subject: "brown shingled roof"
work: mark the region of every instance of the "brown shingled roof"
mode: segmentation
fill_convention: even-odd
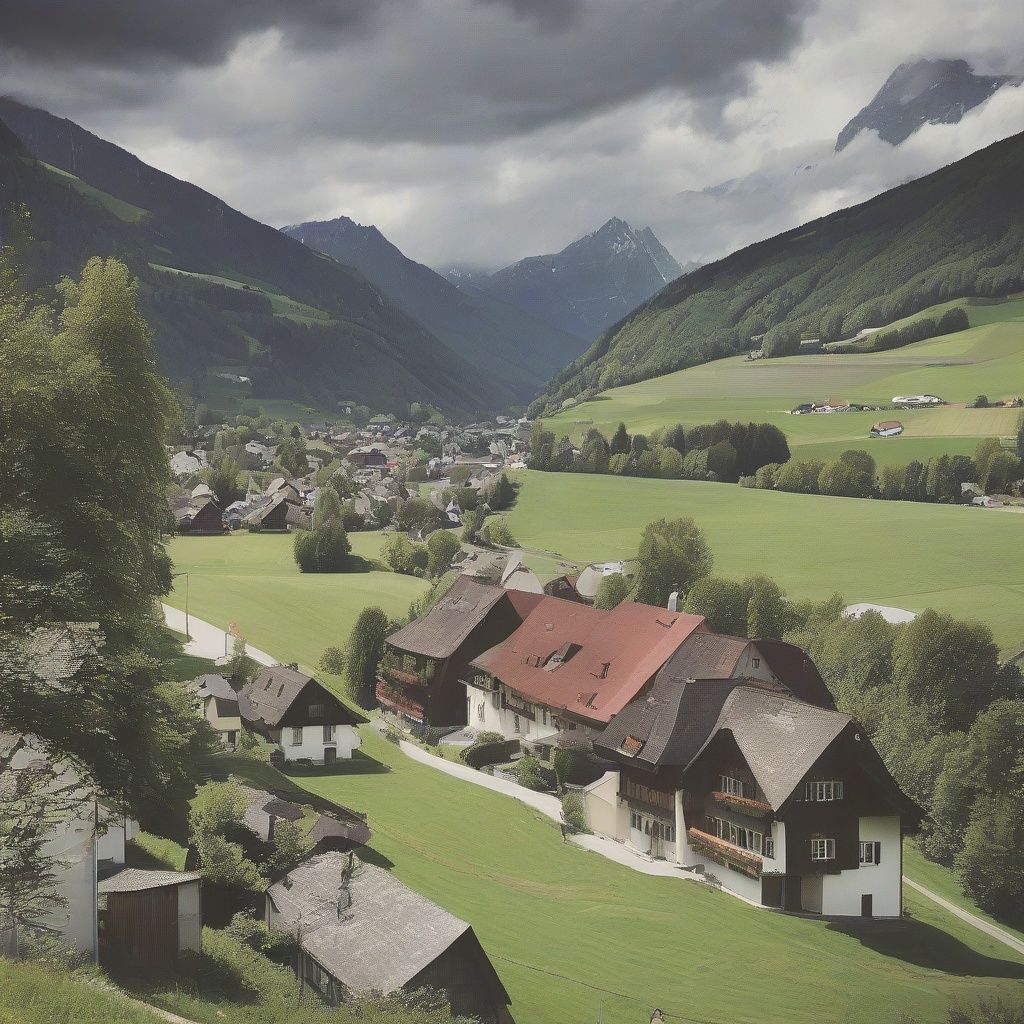
[[[438,659],[449,658],[491,610],[507,594],[502,588],[480,583],[468,576],[460,576],[444,596],[425,614],[391,636],[388,640],[389,645],[402,651]]]

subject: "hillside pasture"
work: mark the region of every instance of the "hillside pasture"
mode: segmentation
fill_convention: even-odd
[[[962,407],[984,393],[992,402],[1024,392],[1024,298],[998,303],[955,303],[966,307],[972,326],[965,331],[882,353],[816,354],[750,362],[742,356],[723,359],[599,394],[594,400],[566,409],[544,421],[550,429],[580,439],[592,425],[609,437],[620,421],[632,432],[644,433],[679,422],[690,426],[722,419],[775,423],[786,433],[795,457],[831,458],[852,445],[869,449],[881,465],[951,452],[969,452],[974,444],[949,442],[951,438],[968,439],[1015,434],[1019,409],[967,409]],[[789,411],[803,403],[833,400],[884,406],[897,394],[934,393],[952,404],[938,409],[791,416]],[[897,417],[907,429],[899,438],[870,439],[868,430],[877,419]],[[901,446],[912,439],[920,439],[904,453]],[[804,445],[813,446],[814,454],[798,451]]]
[[[352,533],[349,538],[362,571],[338,574],[301,574],[292,558],[292,535],[238,533],[222,536],[173,538],[168,547],[178,573],[188,573],[188,612],[225,630],[232,621],[240,633],[258,647],[285,661],[295,661],[311,672],[327,646],[343,646],[358,614],[367,606],[376,605],[392,616],[405,615],[411,602],[428,588],[424,581],[374,568],[384,538],[378,533]],[[185,577],[179,575],[167,603],[181,609],[185,608]]]
[[[794,598],[825,598],[838,591],[851,603],[866,601],[919,610],[929,607],[989,624],[1003,648],[1024,645],[1024,625],[1019,610],[1024,599],[1024,516],[1012,512],[969,507],[828,497],[748,489],[729,484],[526,471],[517,475],[521,486],[516,506],[505,516],[518,542],[581,562],[603,561],[635,555],[644,524],[662,517],[693,516],[704,532],[715,556],[714,574],[737,578],[755,572],[771,576]]]

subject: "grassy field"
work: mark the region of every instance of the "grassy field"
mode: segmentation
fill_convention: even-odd
[[[365,606],[378,605],[390,615],[406,614],[409,604],[428,588],[425,581],[376,570],[339,574],[300,574],[293,560],[291,535],[237,533],[219,537],[177,537],[168,546],[177,572],[188,572],[189,612],[223,629],[231,622],[256,646],[285,661],[295,661],[312,670],[326,646],[343,645],[356,617]],[[378,533],[351,533],[353,552],[368,569],[379,556],[383,536]],[[177,577],[175,590],[166,600],[175,607],[184,608],[185,578]]]
[[[365,727],[361,755],[338,772],[293,778],[290,783],[369,814],[376,862],[392,869],[400,879],[473,925],[513,998],[513,1012],[519,1024],[591,1024],[634,1024],[658,1005],[675,1019],[727,1024],[743,1022],[895,1022],[902,1011],[921,1021],[943,1021],[947,1002],[953,995],[967,1000],[1020,990],[1024,961],[1006,948],[909,892],[909,920],[857,927],[773,914],[750,908],[735,898],[690,882],[642,875],[562,841],[557,826],[528,807],[415,762]],[[232,769],[259,785],[290,785],[268,765],[243,758],[225,758]]]
[[[663,517],[692,516],[701,526],[714,553],[716,574],[735,578],[759,571],[776,579],[792,598],[822,598],[838,591],[850,602],[871,601],[919,610],[929,607],[988,623],[1004,649],[1024,644],[1024,621],[1019,614],[1024,593],[1024,515],[976,508],[838,498],[746,489],[733,484],[528,472],[517,474],[522,484],[516,506],[505,516],[518,542],[586,563],[634,555],[645,523]]]
[[[55,178],[69,185],[82,195],[96,202],[119,219],[128,223],[137,223],[149,214],[149,211],[118,198],[87,183],[72,173],[41,161],[42,166]]]
[[[568,432],[578,439],[593,425],[609,436],[621,420],[632,431],[646,432],[678,421],[690,425],[724,419],[775,423],[788,435],[795,457],[832,458],[853,444],[871,452],[879,463],[902,463],[947,452],[971,452],[978,437],[1014,434],[1020,410],[947,408],[903,411],[897,414],[862,413],[792,416],[787,411],[802,403],[835,399],[872,404],[888,403],[894,395],[933,392],[951,403],[967,403],[981,393],[996,401],[1024,391],[1024,298],[1000,303],[967,305],[972,327],[962,332],[883,353],[811,355],[749,362],[742,356],[725,359],[602,393],[591,401],[562,412],[544,422],[557,433]],[[904,436],[872,440],[868,435],[872,422],[894,415],[906,424]]]

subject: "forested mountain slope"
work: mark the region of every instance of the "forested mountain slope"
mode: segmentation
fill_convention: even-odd
[[[868,326],[880,326],[941,301],[957,297],[1006,295],[1024,288],[1024,136],[1010,137],[932,174],[889,191],[861,205],[843,210],[746,248],[676,280],[597,340],[588,352],[554,379],[546,395],[531,407],[534,414],[558,409],[565,400],[663,374],[758,346],[754,340],[775,327],[829,340],[847,337]]]
[[[516,398],[509,386],[472,367],[391,302],[360,274],[241,214],[202,189],[157,170],[65,119],[7,100],[0,100],[0,118],[7,126],[0,135],[0,208],[6,212],[17,202],[31,211],[31,273],[36,284],[51,283],[65,273],[76,272],[90,255],[117,255],[139,277],[142,308],[153,326],[163,370],[174,380],[188,378],[193,391],[201,397],[210,366],[230,364],[252,378],[255,394],[302,399],[330,407],[341,397],[373,406],[401,407],[416,399],[459,412],[498,408]]]
[[[329,221],[309,222],[283,228],[285,233],[310,247],[358,270],[396,304],[484,374],[501,379],[524,404],[534,398],[550,377],[582,353],[587,344],[576,336],[533,317],[513,305],[479,291],[466,293],[431,269],[408,258],[374,226],[363,226],[344,216]]]

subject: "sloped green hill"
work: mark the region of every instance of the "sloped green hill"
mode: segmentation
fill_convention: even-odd
[[[369,405],[398,409],[417,399],[458,413],[495,409],[516,397],[506,384],[472,366],[389,300],[364,277],[233,209],[211,194],[157,170],[67,120],[4,99],[0,102],[0,212],[22,203],[30,209],[33,244],[28,254],[35,284],[48,284],[78,269],[92,255],[119,256],[139,278],[142,306],[154,329],[162,367],[173,380],[189,379],[192,392],[201,398],[210,366],[231,365],[252,378],[256,395],[309,401],[331,409],[340,396]]]
[[[1024,288],[1024,192],[1019,185],[1024,168],[1023,134],[1006,139],[921,179],[889,191],[861,205],[840,211],[739,251],[676,280],[602,336],[581,358],[556,377],[531,412],[554,412],[567,399],[661,375],[756,347],[755,339],[779,324],[825,341],[850,336],[867,326],[881,326],[934,304],[962,296],[1003,296]]]

